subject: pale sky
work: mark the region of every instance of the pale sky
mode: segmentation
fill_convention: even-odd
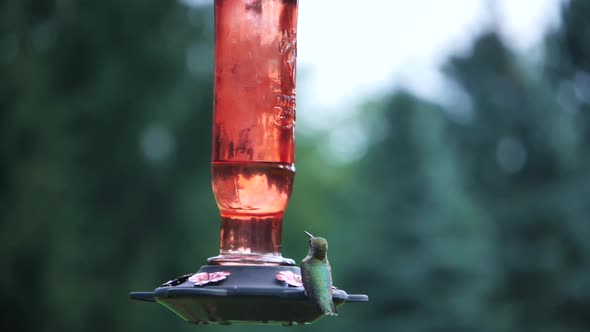
[[[559,24],[559,0],[369,0],[362,1],[347,0],[299,0],[298,63],[300,73],[301,87],[305,89],[299,92],[306,109],[321,110],[333,118],[335,113],[339,114],[347,112],[368,97],[378,95],[396,86],[403,86],[422,96],[436,100],[444,90],[445,82],[438,69],[449,55],[468,52],[472,39],[496,21],[508,43],[520,52],[526,52],[539,43],[546,28]],[[304,126],[320,126],[327,121],[314,121],[312,116],[308,116],[306,110],[301,110],[297,116]]]

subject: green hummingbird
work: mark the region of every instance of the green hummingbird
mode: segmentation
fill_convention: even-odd
[[[326,239],[321,237],[315,237],[309,233],[305,232],[310,238],[310,247],[308,255],[302,260],[301,267],[301,271],[303,286],[308,297],[318,308],[324,315],[337,315],[335,307],[332,298],[332,281],[331,268],[327,257],[328,243]]]

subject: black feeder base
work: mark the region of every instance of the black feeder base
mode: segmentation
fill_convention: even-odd
[[[282,281],[277,280],[276,275],[281,271],[289,271],[300,276],[300,267],[290,266],[233,266],[205,265],[200,268],[198,273],[230,272],[226,279],[201,286],[196,286],[188,278],[192,275],[187,275],[168,282],[151,292],[133,292],[128,295],[133,300],[153,302],[158,302],[174,312],[186,321],[195,324],[221,324],[244,323],[277,324],[289,325],[310,323],[322,317],[322,315],[306,296],[303,287],[293,287]],[[333,289],[333,301],[337,307],[347,302],[368,302],[368,295],[348,294],[344,291],[339,289]]]

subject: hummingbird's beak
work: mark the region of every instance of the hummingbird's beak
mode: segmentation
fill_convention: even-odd
[[[311,238],[315,237],[314,236],[308,232],[306,231],[303,232],[306,234]]]

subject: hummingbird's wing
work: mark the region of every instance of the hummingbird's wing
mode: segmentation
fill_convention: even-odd
[[[312,257],[308,256],[302,260],[301,267],[301,273],[302,281],[305,292],[305,294],[311,299],[315,298],[314,297],[314,293],[312,287],[312,276],[311,271],[312,267],[311,262]]]
[[[333,300],[332,276],[331,271],[331,267],[327,259],[326,259],[324,263],[325,269],[321,275],[322,282],[321,280],[322,285],[326,285],[322,289],[322,293],[325,293],[320,296],[321,300],[320,303],[320,307],[323,313],[327,315],[337,315],[336,309]]]
[[[332,284],[331,269],[327,260],[323,261],[310,257],[303,260],[302,265],[302,277],[305,290],[307,295],[318,307],[323,314],[336,315],[335,307],[332,298]]]

